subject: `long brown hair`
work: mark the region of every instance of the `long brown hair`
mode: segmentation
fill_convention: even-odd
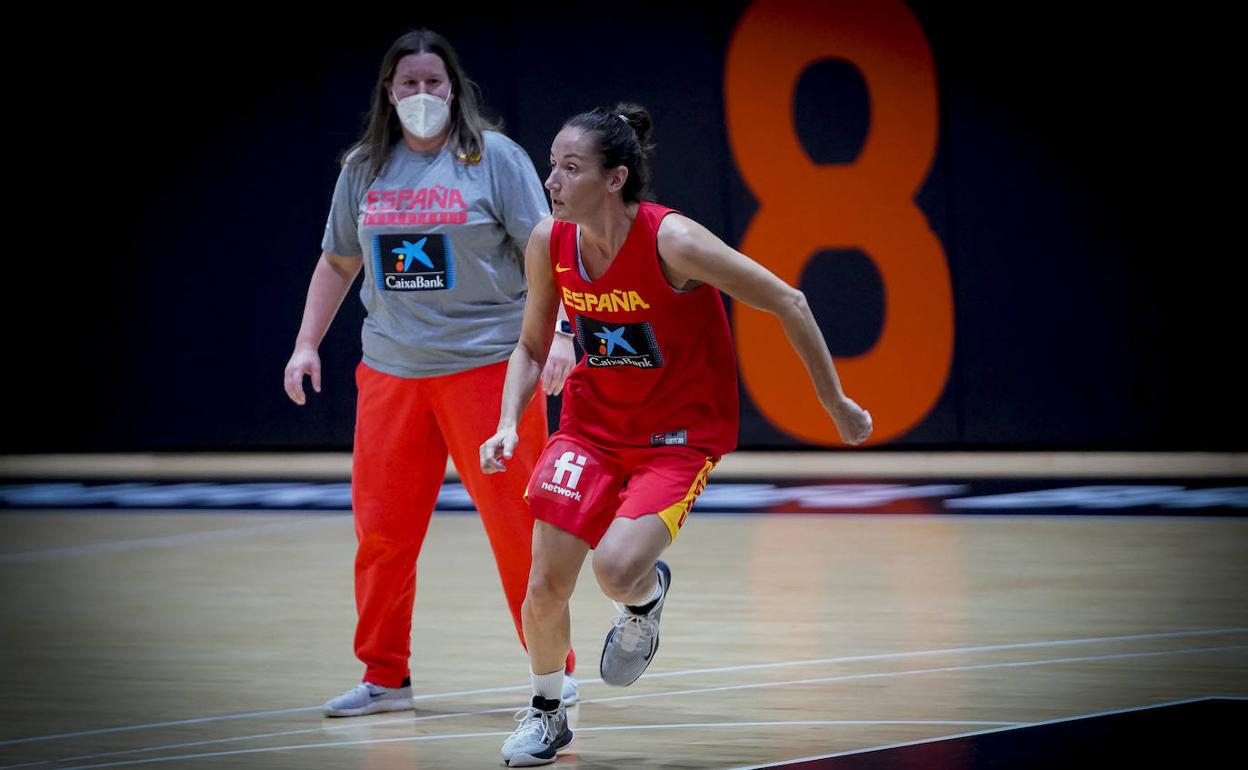
[[[457,159],[466,163],[479,163],[484,149],[483,130],[501,130],[500,122],[484,117],[481,111],[480,88],[465,73],[451,44],[443,37],[432,30],[422,29],[408,32],[397,39],[384,57],[377,82],[374,88],[367,126],[359,139],[342,156],[341,163],[368,163],[370,179],[380,174],[392,147],[403,135],[396,110],[389,100],[389,85],[401,58],[412,54],[431,53],[442,59],[451,82],[452,94],[449,141]]]

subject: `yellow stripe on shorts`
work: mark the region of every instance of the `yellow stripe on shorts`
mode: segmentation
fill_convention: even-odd
[[[714,468],[715,462],[708,457],[705,463],[682,500],[658,512],[658,515],[668,528],[673,543],[680,528],[683,524],[695,500],[705,488],[710,471]]]

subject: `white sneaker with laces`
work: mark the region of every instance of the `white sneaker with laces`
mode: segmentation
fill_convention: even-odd
[[[573,734],[568,725],[566,707],[563,703],[544,699],[535,694],[529,706],[517,712],[514,718],[520,723],[513,734],[506,739],[501,750],[503,761],[508,767],[520,767],[544,765],[554,762],[559,751],[571,743]]]
[[[343,717],[358,716],[376,713],[414,709],[411,687],[387,688],[367,682],[363,682],[351,689],[325,703],[323,707],[323,714],[328,717]]]
[[[631,684],[637,680],[650,664],[659,646],[659,625],[661,613],[672,581],[670,569],[661,559],[656,565],[661,594],[649,612],[643,615],[635,614],[625,606],[617,604],[620,613],[605,640],[600,665],[601,677],[606,684],[623,687]]]

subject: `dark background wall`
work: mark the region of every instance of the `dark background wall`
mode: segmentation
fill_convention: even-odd
[[[27,118],[11,148],[10,221],[22,247],[6,273],[7,423],[0,452],[345,448],[350,445],[361,310],[353,290],[322,347],[325,389],[301,410],[285,399],[281,384],[337,173],[336,158],[358,133],[382,53],[399,33],[421,25],[448,35],[495,112],[544,173],[550,140],[565,117],[595,105],[631,98],[651,108],[659,142],[653,160],[656,195],[738,246],[759,204],[733,160],[725,117],[725,53],[746,3],[722,4],[711,14],[675,3],[634,3],[603,12],[537,5],[493,15],[393,14],[390,18],[257,20],[227,12],[139,28],[114,17],[74,18],[32,33],[42,54],[9,62],[18,82],[10,97]],[[1231,172],[1219,31],[1227,21],[1174,10],[991,9],[923,2],[909,4],[932,52],[938,92],[938,138],[930,172],[914,198],[947,257],[954,307],[954,357],[941,395],[925,418],[886,445],[901,448],[1245,449],[1245,409],[1232,371],[1243,337],[1238,243],[1227,235],[1235,204],[1219,182]],[[807,154],[820,164],[852,162],[872,124],[869,88],[852,63],[830,59],[812,64],[796,85],[792,118]],[[869,351],[879,335],[888,299],[868,252],[846,248],[812,262],[801,278],[835,354],[852,357]],[[801,445],[762,416],[745,393],[742,446],[754,448]],[[849,392],[872,409],[872,393]]]

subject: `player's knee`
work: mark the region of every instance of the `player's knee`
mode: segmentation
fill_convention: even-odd
[[[563,606],[570,599],[575,583],[574,579],[569,581],[553,572],[535,569],[531,572],[527,590],[527,600],[540,609]]]
[[[609,597],[618,601],[623,601],[631,596],[638,582],[648,571],[653,569],[653,560],[645,560],[621,551],[600,550],[595,552],[593,563],[595,576],[602,590]]]

